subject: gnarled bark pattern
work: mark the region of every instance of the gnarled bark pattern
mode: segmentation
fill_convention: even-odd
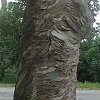
[[[18,71],[17,80],[14,97],[14,100],[74,100],[76,99],[75,92],[76,75],[77,67],[79,56],[79,47],[81,39],[82,39],[89,30],[91,28],[92,22],[91,14],[88,5],[89,1],[87,0],[27,0],[27,2],[24,19],[22,25],[23,23],[20,34],[19,62],[18,65]]]

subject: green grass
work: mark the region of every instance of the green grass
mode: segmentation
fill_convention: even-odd
[[[15,87],[15,84],[10,84],[4,83],[0,83],[0,87],[7,87],[5,88],[10,87]]]
[[[77,88],[80,89],[100,89],[100,83],[85,82],[85,83],[78,82],[77,84]]]

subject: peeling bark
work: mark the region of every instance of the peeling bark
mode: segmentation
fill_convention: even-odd
[[[19,57],[18,70],[17,80],[16,85],[14,96],[14,100],[76,100],[76,92],[75,94],[76,88],[75,86],[76,82],[76,78],[77,66],[79,58],[79,48],[81,39],[84,38],[85,34],[89,31],[92,25],[92,20],[91,15],[88,4],[89,0],[27,0],[27,2],[24,19],[22,25],[21,31],[19,35],[20,35]]]

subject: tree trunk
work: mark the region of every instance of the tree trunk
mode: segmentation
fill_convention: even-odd
[[[79,56],[79,48],[81,39],[82,39],[89,30],[91,28],[92,22],[91,14],[88,5],[89,1],[87,0],[27,0],[26,4],[26,8],[24,17],[20,34],[19,58],[18,67],[18,72],[16,86],[14,96],[14,100],[75,100],[76,98],[76,92],[75,94],[76,88],[75,86],[76,82],[76,77],[77,67]]]
[[[7,0],[1,0],[1,6],[4,7],[7,5]]]

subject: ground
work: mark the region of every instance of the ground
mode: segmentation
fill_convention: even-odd
[[[1,88],[0,86],[0,100],[13,100],[13,98],[14,88]]]
[[[77,90],[77,100],[100,100],[100,90]]]

